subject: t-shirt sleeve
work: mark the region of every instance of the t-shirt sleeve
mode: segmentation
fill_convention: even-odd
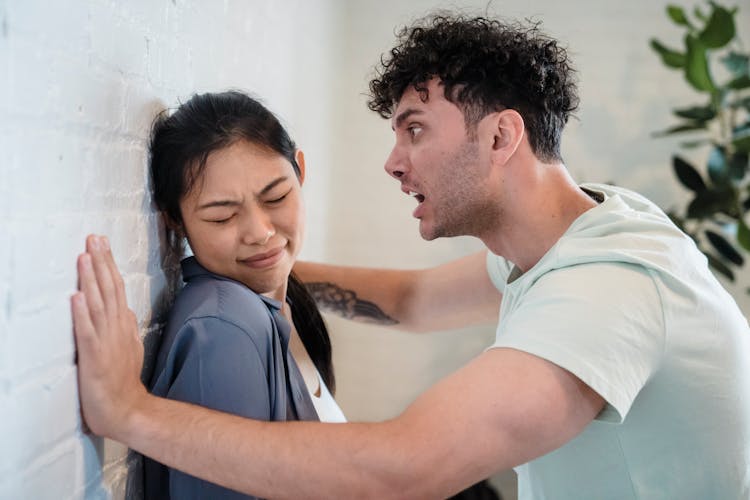
[[[238,327],[219,318],[200,318],[187,321],[177,336],[173,351],[174,359],[173,381],[166,394],[168,398],[192,403],[217,410],[255,419],[269,420],[271,415],[270,400],[266,371],[257,347],[249,334]],[[169,469],[169,488],[171,498],[188,499],[247,499],[254,498],[202,480],[173,469]]]
[[[508,277],[512,269],[513,264],[503,258],[488,251],[486,261],[487,271],[491,281],[496,288],[503,294]]]
[[[607,404],[597,419],[621,423],[625,418],[635,398],[658,367],[663,354],[665,335],[660,295],[651,275],[643,267],[624,263],[591,263],[551,271],[542,276],[527,292],[521,305],[504,320],[501,313],[501,322],[494,347],[507,347],[524,351],[550,361],[572,373],[603,397]]]

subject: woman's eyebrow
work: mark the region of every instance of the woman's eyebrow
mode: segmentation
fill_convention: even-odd
[[[239,205],[241,202],[234,200],[216,200],[214,201],[207,202],[197,207],[196,210],[200,210],[208,208],[216,207],[235,206]]]
[[[225,199],[227,200],[215,200],[204,203],[198,206],[195,210],[202,210],[207,208],[220,207],[226,207],[237,206],[241,204],[241,202],[237,200]],[[281,176],[268,183],[259,193],[260,196],[266,194],[279,184],[289,179],[289,176]]]
[[[267,185],[260,191],[259,195],[263,195],[267,193],[273,189],[276,186],[282,182],[288,180],[288,176],[282,176],[272,181]]]

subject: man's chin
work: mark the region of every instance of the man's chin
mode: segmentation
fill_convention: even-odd
[[[438,231],[434,228],[429,226],[422,220],[420,220],[419,230],[421,238],[427,241],[431,241],[440,237],[441,236]]]
[[[470,233],[462,231],[459,227],[443,226],[431,226],[426,224],[424,220],[420,220],[420,227],[419,225],[420,236],[427,241],[431,241],[440,238],[449,238],[461,236],[466,236],[472,234]]]

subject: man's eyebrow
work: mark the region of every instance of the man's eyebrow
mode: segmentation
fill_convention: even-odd
[[[404,121],[414,114],[422,114],[424,111],[414,108],[409,108],[398,115],[395,120],[395,126],[392,127],[393,130],[400,127]]]

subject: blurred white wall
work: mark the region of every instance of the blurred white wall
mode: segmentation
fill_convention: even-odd
[[[654,36],[679,48],[681,32],[665,16],[666,1],[636,0],[625,2],[586,0],[574,2],[513,0],[487,1],[381,0],[354,0],[345,3],[344,51],[337,87],[337,113],[331,135],[334,148],[329,191],[330,229],[326,260],[345,264],[408,268],[438,264],[480,248],[478,242],[467,237],[426,243],[419,238],[416,221],[410,215],[416,202],[401,193],[397,182],[384,173],[383,164],[394,142],[390,124],[365,108],[367,85],[379,56],[393,46],[395,29],[437,8],[459,9],[471,14],[485,13],[508,18],[529,18],[542,22],[542,29],[566,45],[579,73],[581,106],[563,135],[563,155],[570,172],[581,182],[611,182],[637,190],[663,206],[682,206],[688,195],[673,178],[670,156],[676,151],[678,139],[653,139],[650,134],[674,124],[670,109],[701,102],[678,73],[666,69],[647,43]],[[430,384],[459,367],[493,341],[493,326],[421,336],[387,331],[371,326],[361,326],[331,319],[338,381],[338,398],[350,418],[383,419],[396,415]],[[737,27],[746,32],[750,22],[750,3],[743,1]],[[750,304],[741,286],[731,287],[746,312],[750,312]],[[696,162],[703,164],[706,152],[697,151]],[[694,2],[672,2],[692,9]],[[512,487],[512,481],[502,480],[504,488]]]

